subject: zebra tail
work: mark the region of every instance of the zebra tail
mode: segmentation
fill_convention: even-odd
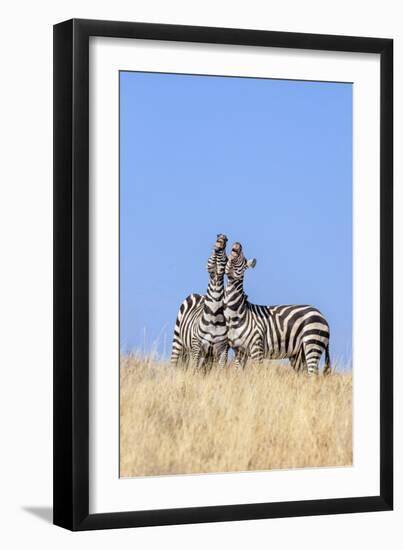
[[[323,373],[324,375],[328,375],[331,374],[331,365],[329,349],[329,343],[326,347],[325,352],[325,363]]]

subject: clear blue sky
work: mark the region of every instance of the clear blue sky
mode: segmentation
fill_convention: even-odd
[[[245,288],[251,302],[262,304],[308,303],[317,306],[329,320],[331,331],[331,353],[336,357],[350,361],[352,330],[352,84],[127,72],[120,72],[120,319],[121,351],[152,349],[169,354],[174,323],[180,303],[191,292],[205,293],[208,280],[206,264],[216,233],[224,232],[229,238],[229,244],[236,240],[243,244],[246,256],[258,259],[256,268],[245,273]]]

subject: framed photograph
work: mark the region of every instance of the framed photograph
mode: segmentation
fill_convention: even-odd
[[[54,26],[54,524],[73,530],[82,530],[391,510],[393,505],[393,124],[393,40],[386,39],[72,19]]]

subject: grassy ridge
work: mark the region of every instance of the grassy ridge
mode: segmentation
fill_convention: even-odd
[[[124,477],[171,474],[221,472],[326,466],[352,465],[352,373],[313,377],[295,374],[286,366],[266,363],[262,366],[248,365],[242,372],[230,367],[223,369],[214,368],[207,374],[192,370],[184,370],[143,358],[123,357],[121,361],[120,382],[120,475]]]

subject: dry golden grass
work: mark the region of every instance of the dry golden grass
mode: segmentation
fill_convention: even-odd
[[[215,367],[206,375],[198,371],[173,368],[166,364],[133,357],[123,357],[121,363],[120,392],[120,477],[172,474],[240,471],[327,466],[352,465],[352,374],[311,377],[296,374],[284,365],[267,364],[263,366],[249,365],[242,372],[230,367],[223,369]]]

